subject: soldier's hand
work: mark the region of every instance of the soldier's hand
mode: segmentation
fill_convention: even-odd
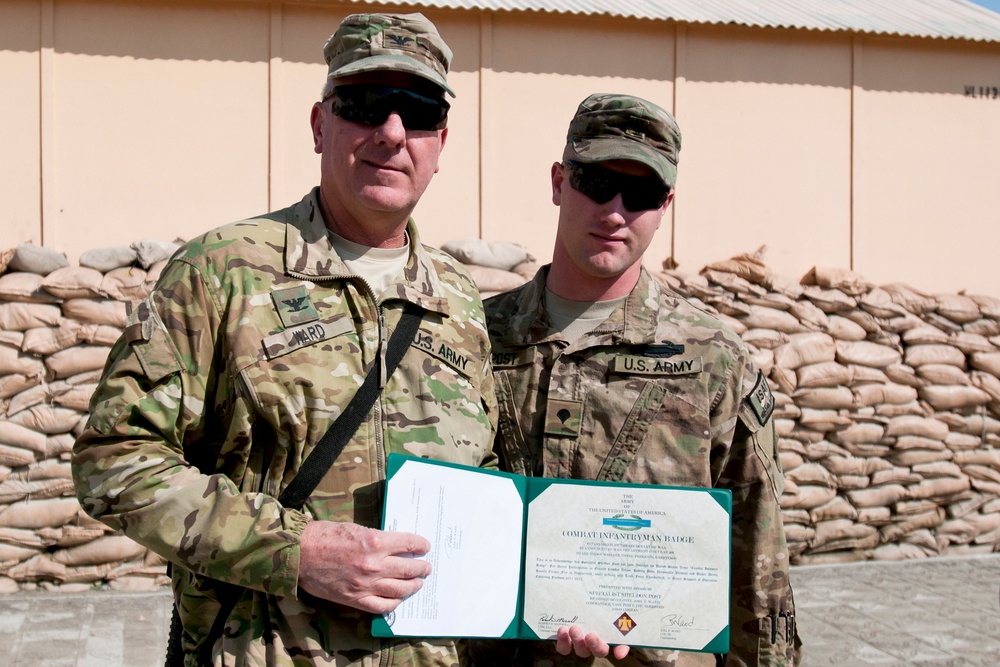
[[[563,627],[558,628],[556,640],[556,651],[562,655],[568,656],[572,653],[581,658],[597,657],[604,658],[611,653],[615,659],[620,660],[628,655],[630,647],[626,645],[618,645],[611,647],[596,634],[592,633],[584,635],[583,630],[576,625],[569,628]]]
[[[317,597],[372,613],[381,614],[395,609],[402,600],[420,589],[424,578],[432,572],[430,563],[413,557],[429,552],[430,544],[426,539],[412,533],[388,532],[361,527],[355,524],[325,521],[314,521],[308,524],[301,537],[300,550],[299,588]]]

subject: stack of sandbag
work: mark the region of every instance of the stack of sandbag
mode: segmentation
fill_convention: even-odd
[[[776,276],[764,266],[763,250],[707,266],[695,276],[668,269],[658,275],[664,283],[720,315],[747,342],[759,367],[768,377],[776,399],[774,417],[786,482],[781,504],[793,563],[915,558],[938,555],[994,552],[1000,537],[1000,298],[963,294],[926,294],[901,284],[875,286],[853,271],[814,268],[798,282]]]
[[[70,473],[69,455],[73,442],[87,420],[88,404],[112,346],[121,334],[130,304],[146,297],[176,244],[157,241],[139,241],[131,245],[85,252],[77,266],[70,266],[65,256],[52,250],[26,243],[0,254],[0,592],[40,586],[86,587],[105,583],[120,590],[163,585],[165,564],[140,546],[86,516],[76,500]]]
[[[480,239],[459,239],[447,243],[440,248],[465,265],[472,276],[483,298],[518,287],[533,278],[539,266],[534,257],[530,255],[524,247],[518,244],[505,242],[490,242]]]

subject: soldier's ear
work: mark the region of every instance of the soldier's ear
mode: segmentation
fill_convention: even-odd
[[[565,180],[565,173],[561,162],[553,162],[550,172],[552,191],[552,202],[558,207],[561,203],[562,190]]]
[[[316,102],[312,108],[310,118],[310,123],[314,140],[314,151],[320,155],[322,152],[322,141],[324,126],[325,114],[322,106],[323,102]]]

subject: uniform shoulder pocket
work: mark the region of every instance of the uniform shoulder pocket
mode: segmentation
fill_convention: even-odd
[[[147,297],[129,315],[124,333],[125,340],[138,359],[147,378],[152,382],[156,382],[169,375],[180,371],[183,367],[172,342],[169,338],[164,324]]]

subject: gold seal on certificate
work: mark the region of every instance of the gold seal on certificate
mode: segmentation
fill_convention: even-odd
[[[393,613],[375,619],[372,630],[376,636],[475,637],[553,639],[558,627],[576,625],[614,644],[724,653],[728,651],[731,539],[731,496],[727,490],[701,489],[527,477],[390,454],[382,528],[418,533],[432,542],[428,558],[435,568],[420,591],[403,602]]]

